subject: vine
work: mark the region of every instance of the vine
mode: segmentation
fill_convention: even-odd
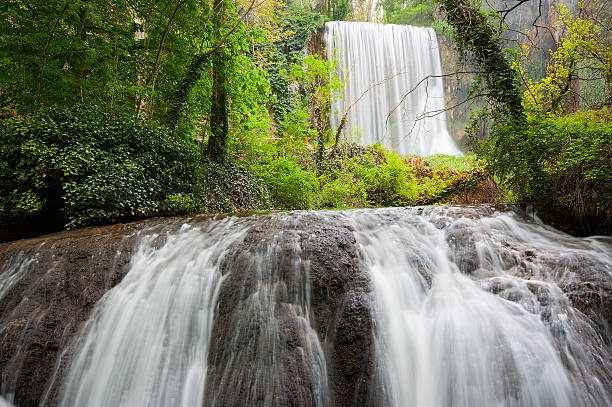
[[[524,119],[520,83],[516,72],[506,56],[498,35],[498,28],[489,22],[489,16],[468,0],[438,0],[453,31],[453,36],[461,57],[465,60],[469,54],[482,72],[478,76],[482,86],[486,87],[489,100],[494,103],[496,116],[500,115],[505,119],[514,122],[519,122]]]

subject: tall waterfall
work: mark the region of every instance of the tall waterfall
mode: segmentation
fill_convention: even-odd
[[[80,294],[67,276],[86,274],[75,262],[100,256],[99,247],[94,253],[58,251],[60,246],[70,249],[74,242],[62,235],[45,242],[16,242],[7,256],[7,245],[0,248],[0,405],[31,406],[310,406],[529,407],[612,406],[612,367],[610,333],[612,290],[612,238],[574,238],[537,222],[513,207],[431,207],[338,211],[310,211],[223,218],[177,218],[135,235],[134,250],[123,277],[97,301],[67,344],[52,345],[59,332],[71,331],[51,306],[70,293],[77,300],[68,307],[86,303],[87,285]],[[39,355],[56,350],[57,368],[51,356],[36,365]],[[108,244],[119,241],[109,227]],[[61,274],[64,259],[73,274]]]
[[[402,154],[430,155],[434,154],[463,155],[447,130],[446,121],[443,82],[437,38],[432,28],[370,23],[333,21],[326,23],[324,37],[328,60],[337,59],[336,74],[341,80],[346,81],[341,97],[331,103],[331,122],[334,129],[339,127],[343,117],[346,113],[345,135],[365,145],[380,143]]]

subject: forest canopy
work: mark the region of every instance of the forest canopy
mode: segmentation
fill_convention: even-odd
[[[355,0],[302,1],[262,0],[51,0],[47,1],[7,0],[0,8],[0,170],[0,227],[39,227],[41,218],[50,230],[167,214],[270,209],[311,209],[457,202],[456,195],[487,180],[496,192],[489,200],[534,202],[582,226],[581,233],[589,233],[612,220],[612,46],[610,5],[605,0],[590,0],[567,6],[542,0],[501,1],[478,3],[466,0]],[[335,73],[336,61],[327,59],[321,39],[323,23],[334,20],[369,21],[434,27],[440,39],[447,93],[447,111],[454,129],[472,155],[463,160],[406,158],[380,147],[364,148],[348,143],[342,128],[329,127],[329,100],[342,97],[343,84]]]

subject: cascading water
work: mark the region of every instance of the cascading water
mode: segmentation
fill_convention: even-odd
[[[326,23],[324,38],[328,60],[337,59],[336,75],[345,82],[341,97],[331,103],[331,122],[334,129],[338,128],[343,117],[346,112],[345,134],[366,145],[378,143],[394,149],[397,153],[423,155],[444,154],[460,156],[461,152],[447,130],[445,112],[444,92],[437,38],[432,28],[370,23],[333,21]]]
[[[222,278],[218,270],[218,264],[228,246],[243,235],[243,230],[231,220],[211,224],[208,230],[202,231],[185,225],[179,233],[167,236],[167,241],[160,249],[155,248],[157,235],[148,236],[133,258],[131,269],[119,285],[109,292],[98,304],[86,329],[79,352],[72,364],[65,386],[62,406],[201,406],[207,369],[207,358],[215,304]]]
[[[310,325],[308,267],[300,255],[299,242],[290,231],[282,231],[269,242],[264,242],[245,262],[245,252],[232,251],[249,232],[248,223],[229,218],[222,221],[213,221],[205,231],[185,224],[177,234],[170,234],[159,249],[159,235],[147,236],[132,260],[131,269],[124,279],[101,300],[85,328],[85,332],[65,383],[62,406],[226,406],[287,405],[290,398],[282,394],[294,379],[285,376],[291,369],[285,365],[292,364],[296,374],[303,375],[300,400],[310,400],[309,405],[323,406],[327,398],[325,360],[317,335]],[[219,344],[213,344],[212,360],[208,362],[215,307],[226,308],[227,297],[235,294],[235,280],[249,283],[238,290],[244,296],[218,330]],[[280,341],[292,329],[301,360],[286,360],[293,356]],[[206,392],[207,372],[213,364],[216,368]],[[228,274],[222,276],[221,267],[223,262],[231,263]],[[231,287],[223,292],[221,287],[226,279]]]
[[[364,406],[473,407],[505,406],[548,407],[576,406],[595,407],[612,405],[612,363],[610,343],[612,284],[612,241],[608,238],[574,238],[532,221],[517,209],[482,207],[436,207],[282,213],[220,219],[179,218],[141,233],[121,280],[101,298],[67,345],[46,345],[60,332],[69,332],[72,321],[64,327],[51,305],[72,292],[67,276],[86,274],[85,270],[63,276],[60,264],[76,267],[74,261],[101,255],[57,251],[54,246],[72,247],[70,240],[60,236],[50,243],[15,243],[16,250],[0,258],[0,364],[1,378],[0,405],[13,403],[17,406],[317,406],[359,405]],[[44,371],[47,388],[30,400],[27,383],[38,384]],[[54,358],[32,365],[46,351],[56,350],[56,368],[44,369]],[[52,297],[49,283],[70,289]],[[76,305],[88,303],[75,293]],[[114,259],[115,247],[103,258]],[[111,233],[107,242],[118,242]],[[99,275],[101,285],[109,278]]]
[[[474,211],[463,210],[465,217],[455,215],[447,208],[427,208],[423,214],[401,213],[395,210],[353,212],[346,220],[352,224],[362,248],[363,258],[372,275],[378,306],[379,329],[377,339],[380,371],[386,378],[386,401],[393,406],[447,407],[494,406],[612,406],[610,348],[597,333],[587,318],[569,305],[568,299],[559,286],[572,284],[574,267],[598,267],[612,278],[612,256],[609,243],[572,238],[549,228],[521,220],[511,212],[484,217],[474,217]]]
[[[229,255],[224,268],[231,270],[224,286],[218,319],[223,325],[211,356],[214,373],[205,400],[206,406],[277,406],[302,405],[322,407],[328,404],[326,361],[318,336],[311,323],[309,267],[308,256],[302,253],[300,231],[296,229],[300,223],[300,214],[270,216],[268,220],[269,232],[275,223],[280,223],[283,230],[261,236],[257,227],[248,236],[257,242],[254,246],[235,249],[233,254]]]

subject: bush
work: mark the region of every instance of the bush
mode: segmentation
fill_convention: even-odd
[[[448,157],[434,157],[439,161],[435,167],[420,158],[411,157],[407,158],[380,146],[367,147],[349,143],[332,153],[331,146],[325,150],[294,140],[281,139],[278,143],[259,145],[252,150],[251,168],[263,179],[269,190],[275,207],[279,209],[311,209],[415,205],[424,202],[436,203],[447,202],[452,199],[454,194],[465,189],[461,181],[471,177],[476,170],[476,165],[471,158],[462,158],[459,163]],[[453,165],[469,166],[473,171],[462,171],[450,167]],[[450,187],[454,188],[449,191],[445,190]]]
[[[43,221],[72,228],[85,225],[112,222],[119,220],[144,217],[157,213],[168,196],[189,192],[194,181],[197,158],[196,146],[187,139],[170,135],[164,127],[146,126],[135,117],[113,117],[95,107],[78,107],[72,108],[50,107],[33,116],[9,119],[0,130],[0,213],[3,225]]]
[[[195,190],[196,200],[202,209],[211,212],[229,212],[252,211],[271,208],[270,194],[263,181],[252,174],[247,168],[230,162],[223,165],[205,161],[198,178],[198,184]]]
[[[357,158],[351,160],[351,171],[354,172],[356,178],[362,180],[366,186],[367,190],[367,196],[371,203],[377,206],[388,206],[409,205],[418,197],[419,193],[416,180],[414,176],[413,168],[400,159],[396,153],[385,150],[383,153],[384,158],[384,162],[376,166],[371,165],[374,157]]]
[[[318,180],[316,176],[313,172],[303,169],[299,163],[288,157],[281,156],[275,159],[271,157],[266,161],[258,163],[255,167],[257,172],[263,179],[277,208],[282,209],[309,209],[313,207],[313,193],[318,187]]]
[[[554,211],[563,218],[572,218],[585,226],[583,233],[595,232],[586,223],[593,221],[600,224],[609,223],[612,218],[612,114],[605,109],[598,111],[583,112],[563,116],[547,115],[537,112],[528,113],[525,123],[519,127],[510,123],[495,124],[487,140],[474,143],[474,148],[484,159],[486,164],[520,199],[537,203],[541,207]]]

